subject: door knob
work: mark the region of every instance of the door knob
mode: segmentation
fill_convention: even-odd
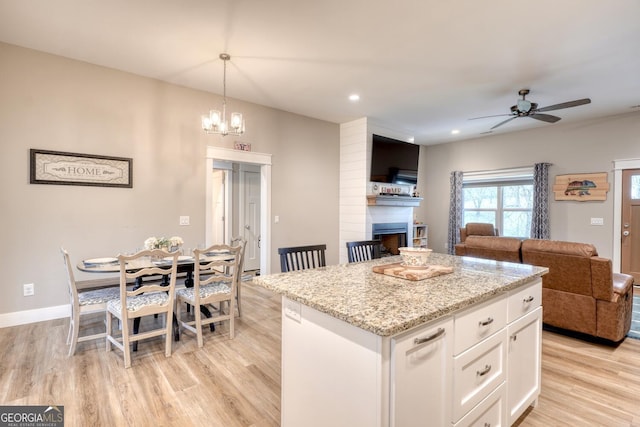
[[[625,236],[629,236],[630,234],[631,233],[627,230],[626,230],[622,233],[624,237]]]

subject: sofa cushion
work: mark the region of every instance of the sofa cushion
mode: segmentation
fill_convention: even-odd
[[[521,239],[510,237],[486,236],[468,236],[464,244],[465,246],[465,255],[475,257],[504,261],[520,263],[521,259],[520,253]]]
[[[543,287],[560,291],[592,297],[592,286],[591,257],[598,254],[593,245],[581,243],[532,239],[522,242],[522,259],[523,263],[541,266],[549,268],[549,273],[543,276]]]

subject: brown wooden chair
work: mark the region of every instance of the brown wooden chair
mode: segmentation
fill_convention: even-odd
[[[194,249],[194,286],[190,288],[179,289],[176,293],[177,305],[176,317],[181,328],[186,329],[196,334],[199,347],[203,347],[203,336],[202,327],[221,321],[229,321],[230,340],[234,338],[235,305],[236,297],[236,289],[240,274],[239,269],[242,249],[240,245],[235,246],[223,245],[214,245],[202,250]],[[186,303],[194,307],[194,320],[184,320],[181,311],[182,303]],[[212,313],[211,317],[203,318],[201,307],[205,307]],[[224,253],[224,257],[217,257],[211,258],[206,255],[212,252],[219,252]]]
[[[63,248],[61,248],[67,276],[69,299],[70,297],[70,322],[67,343],[70,346],[68,356],[75,354],[76,347],[77,343],[106,337],[106,327],[104,332],[100,332],[96,334],[79,336],[81,316],[92,314],[104,314],[106,311],[106,306],[109,301],[119,297],[119,289],[115,287],[78,292],[76,281],[68,252]],[[102,317],[101,322],[105,319]]]
[[[278,253],[280,257],[281,271],[284,272],[322,267],[326,266],[325,256],[326,244],[319,245],[291,247],[279,248]]]
[[[348,252],[348,261],[349,263],[365,261],[380,258],[381,256],[381,240],[367,240],[365,241],[354,241],[346,243]]]
[[[142,251],[130,256],[122,255],[117,256],[120,263],[120,297],[107,303],[107,336],[106,345],[107,351],[112,350],[112,344],[124,352],[124,368],[131,367],[130,344],[146,338],[165,335],[165,357],[171,356],[173,315],[176,277],[177,269],[178,251],[171,253],[158,249]],[[133,319],[156,314],[164,314],[164,323],[162,327],[135,334],[130,324]],[[127,290],[127,282],[146,276],[155,275],[168,276],[168,280],[148,282],[139,281],[140,285],[135,287],[131,290]],[[138,263],[141,259],[155,259],[162,260],[157,262],[149,262],[148,267],[144,267],[132,272],[127,271],[127,263]],[[112,324],[112,317],[119,319],[122,326],[122,332],[120,337],[113,333]]]

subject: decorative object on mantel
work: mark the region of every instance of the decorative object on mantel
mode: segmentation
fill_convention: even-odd
[[[604,172],[602,173],[578,174],[557,175],[553,187],[553,191],[555,195],[555,200],[594,201],[605,201],[607,197],[607,193],[609,189],[609,184],[607,180],[608,174]]]
[[[390,264],[378,265],[371,268],[373,272],[414,281],[418,281],[447,274],[453,273],[453,267],[450,267],[438,265],[430,265],[423,267],[406,267],[401,264],[403,263],[394,263]]]
[[[245,151],[250,152],[251,150],[251,144],[249,143],[244,143],[236,141],[234,144],[234,149],[242,151]]]
[[[144,247],[148,250],[157,249],[162,249],[173,252],[181,247],[184,243],[182,237],[174,236],[170,238],[161,237],[159,238],[153,236],[146,239],[144,243]]]
[[[245,126],[242,114],[235,112],[231,113],[231,120],[228,124],[226,117],[226,64],[231,58],[229,54],[222,53],[218,56],[223,62],[224,67],[223,76],[223,96],[222,115],[219,110],[210,110],[209,115],[202,115],[202,127],[205,132],[209,134],[219,134],[223,136],[230,134],[239,136],[243,134],[245,130]]]
[[[132,188],[132,159],[128,158],[86,154],[34,149],[30,149],[30,184],[53,184],[110,187]]]

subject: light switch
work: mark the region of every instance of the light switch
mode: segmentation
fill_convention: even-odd
[[[592,225],[596,225],[601,226],[605,223],[604,222],[603,218],[596,218],[592,217],[591,220],[590,224]]]
[[[179,225],[183,226],[187,226],[190,225],[190,217],[188,216],[180,216],[179,219]]]
[[[277,223],[275,224],[279,223],[280,218],[278,217],[280,216],[276,215],[274,217],[274,223]]]

